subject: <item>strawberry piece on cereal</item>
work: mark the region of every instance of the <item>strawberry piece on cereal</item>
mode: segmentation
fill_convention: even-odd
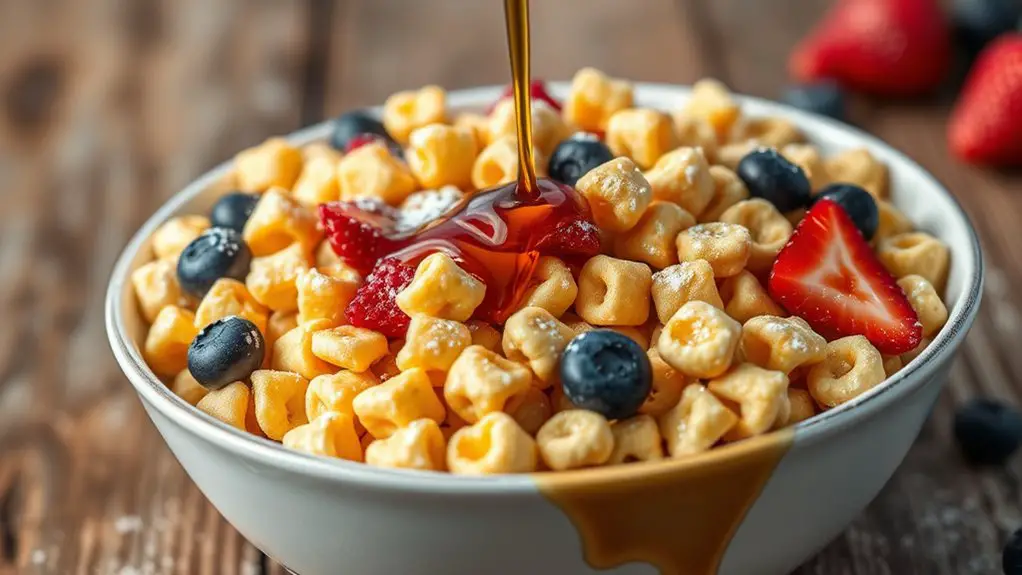
[[[530,82],[530,94],[533,101],[542,101],[550,106],[559,113],[562,109],[562,105],[548,92],[545,81],[537,79]],[[498,103],[506,99],[513,98],[513,85],[508,85],[499,98],[486,109],[487,116],[491,113]]]
[[[345,310],[346,317],[352,326],[371,329],[390,337],[401,337],[405,335],[411,318],[401,310],[396,303],[396,295],[410,284],[416,271],[415,266],[403,263],[393,257],[380,260],[367,278]]]
[[[770,295],[791,313],[804,319],[820,334],[830,340],[851,335],[863,334],[881,353],[892,355],[904,353],[913,349],[922,341],[921,325],[907,298],[894,279],[874,255],[869,245],[843,208],[828,198],[816,202],[795,230],[789,242],[779,253],[771,271],[768,284]]]
[[[327,237],[335,253],[349,265],[361,272],[366,273],[373,269],[378,260],[402,246],[401,242],[387,237],[393,230],[397,216],[397,211],[379,201],[362,199],[354,202],[333,202],[319,206],[319,216]]]

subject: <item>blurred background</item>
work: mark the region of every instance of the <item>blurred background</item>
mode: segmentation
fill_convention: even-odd
[[[285,133],[357,106],[377,104],[394,91],[433,83],[451,89],[509,81],[502,3],[493,0],[0,0],[0,574],[17,573],[284,573],[232,530],[188,480],[152,428],[107,349],[101,302],[113,261],[132,233],[163,201],[200,173],[271,135]],[[948,154],[944,130],[955,93],[954,85],[926,98],[894,101],[849,95],[849,119],[917,159],[957,194],[981,231],[989,267],[985,307],[932,418],[895,479],[847,532],[798,572],[804,574],[984,574],[997,572],[1003,539],[1022,522],[1022,465],[1016,460],[1005,469],[973,470],[965,466],[950,441],[953,407],[974,395],[992,395],[1017,404],[1022,388],[1022,357],[1014,349],[1022,334],[1015,283],[1022,281],[1022,253],[1015,248],[1022,181],[1018,173],[965,167]],[[532,5],[533,76],[566,80],[582,66],[595,66],[616,77],[686,84],[713,75],[738,92],[776,98],[784,91],[788,53],[828,9],[829,0],[536,0]]]

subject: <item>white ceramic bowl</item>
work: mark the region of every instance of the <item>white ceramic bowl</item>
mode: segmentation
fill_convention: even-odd
[[[161,223],[178,214],[205,213],[224,188],[225,165],[204,175],[165,204],[135,235],[115,266],[106,301],[106,322],[113,352],[157,428],[192,479],[229,522],[265,553],[301,575],[355,574],[364,575],[559,573],[654,573],[754,575],[787,573],[835,537],[871,501],[895,470],[917,434],[947,376],[952,358],[974,319],[981,295],[982,263],[977,238],[963,210],[941,185],[911,160],[876,139],[842,124],[759,99],[741,98],[747,114],[785,117],[795,123],[827,154],[854,147],[866,147],[890,168],[892,200],[921,228],[944,240],[953,252],[946,296],[951,317],[932,344],[894,377],[851,402],[788,429],[723,447],[692,459],[571,472],[468,479],[439,473],[385,470],[339,460],[312,457],[238,431],[200,412],[171,393],[147,367],[139,352],[144,333],[128,278],[131,271],[150,259],[149,237]],[[687,88],[642,84],[636,87],[637,104],[673,110],[688,96]],[[455,110],[479,108],[498,97],[499,87],[453,92],[448,101]],[[291,135],[292,142],[302,144],[327,137],[329,125],[320,124]],[[567,86],[557,83],[553,92],[563,97]]]

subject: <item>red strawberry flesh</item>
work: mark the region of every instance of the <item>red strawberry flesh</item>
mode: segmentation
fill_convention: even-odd
[[[353,202],[333,202],[319,206],[319,218],[326,232],[326,236],[336,254],[346,263],[361,272],[366,273],[372,270],[377,261],[401,246],[399,242],[388,238],[387,234],[393,229],[395,221],[393,209],[380,202],[366,201]]]
[[[404,337],[411,319],[396,304],[396,295],[411,283],[415,273],[415,267],[391,258],[385,258],[379,262],[356,292],[354,297],[345,310],[346,319],[354,326],[373,330],[390,337]]]
[[[797,227],[788,243],[779,253],[771,271],[768,283],[769,294],[791,313],[805,320],[819,333],[829,340],[852,335],[863,335],[882,353],[892,355],[902,354],[915,348],[921,341],[921,325],[907,298],[892,276],[876,258],[870,247],[845,211],[837,203],[824,199],[816,202]]]
[[[530,94],[533,101],[540,100],[551,106],[555,110],[559,112],[562,110],[562,104],[550,95],[543,80],[533,80],[530,84]],[[486,114],[489,115],[495,108],[498,103],[507,99],[513,98],[513,86],[509,85],[505,89],[501,96],[486,109]]]

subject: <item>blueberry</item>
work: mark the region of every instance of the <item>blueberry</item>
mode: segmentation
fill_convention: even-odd
[[[265,351],[265,341],[260,331],[252,322],[237,316],[229,316],[214,322],[199,332],[189,347],[187,357],[189,371],[196,381],[208,389],[216,390],[236,381],[243,381],[262,365]]]
[[[845,117],[845,100],[844,93],[836,82],[828,82],[790,86],[783,96],[784,102],[794,107],[813,113],[844,121]]]
[[[954,0],[952,10],[952,18],[955,35],[969,52],[977,52],[984,46],[999,35],[1012,31],[1022,21],[1022,3],[1018,0]]]
[[[998,401],[984,398],[977,398],[963,406],[956,412],[954,420],[954,435],[966,459],[972,463],[983,465],[1001,465],[1016,451],[1022,441],[1022,415],[1016,410]]]
[[[567,185],[574,186],[579,179],[594,168],[615,158],[608,146],[593,135],[582,133],[560,142],[551,155],[548,166],[548,172],[551,178]]]
[[[260,195],[241,192],[231,192],[218,200],[210,212],[210,220],[214,227],[228,228],[241,233],[260,198]]]
[[[177,266],[177,274],[179,283],[184,290],[197,298],[201,298],[218,279],[226,277],[243,281],[247,275],[252,257],[249,248],[242,239],[240,233],[230,228],[214,227],[207,230],[187,246],[181,253]]]
[[[867,241],[872,239],[879,224],[879,214],[877,205],[872,195],[860,187],[852,184],[838,183],[827,186],[814,198],[814,202],[822,198],[826,198],[833,201],[842,207]]]
[[[1013,533],[1005,544],[1002,553],[1002,567],[1004,575],[1022,575],[1022,527]]]
[[[559,370],[564,393],[574,406],[598,412],[609,419],[621,419],[633,416],[647,397],[651,389],[652,369],[646,352],[633,340],[622,334],[609,330],[593,330],[576,336],[566,347],[560,360]]]
[[[390,138],[382,122],[363,111],[355,110],[341,115],[333,121],[333,130],[330,137],[330,145],[337,150],[345,150],[349,142],[354,138],[363,134],[374,134]]]
[[[774,149],[768,148],[759,148],[744,156],[737,167],[737,173],[746,185],[752,197],[762,198],[772,203],[780,212],[788,212],[808,205],[811,198],[811,187],[808,179],[802,169],[785,158]]]

